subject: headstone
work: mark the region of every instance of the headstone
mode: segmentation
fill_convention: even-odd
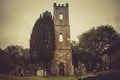
[[[83,65],[82,63],[81,68],[82,75],[85,75],[86,73],[86,68],[84,64]]]
[[[24,74],[24,69],[22,67],[20,71],[20,76],[23,76]]]
[[[101,67],[99,63],[96,63],[96,67],[95,67],[97,72],[101,71]]]
[[[85,75],[86,73],[86,68],[84,64],[81,64],[81,66],[80,64],[78,68],[79,72],[78,74],[81,76],[81,75]]]
[[[46,71],[43,69],[38,69],[37,72],[37,76],[43,77],[46,76]]]

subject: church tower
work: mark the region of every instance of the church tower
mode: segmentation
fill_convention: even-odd
[[[54,55],[51,66],[51,74],[54,75],[59,76],[59,75],[63,76],[66,75],[70,76],[68,75],[73,75],[73,71],[72,58],[71,50],[70,37],[70,32],[69,17],[69,12],[68,7],[69,9],[68,3],[60,5],[61,4],[56,5],[58,4],[54,3],[54,14],[53,12],[54,17],[54,21],[55,35],[55,48]]]

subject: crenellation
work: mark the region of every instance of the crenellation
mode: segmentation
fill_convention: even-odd
[[[60,7],[60,4],[58,4],[58,7]]]
[[[69,6],[67,2],[66,5],[67,8]]]
[[[62,4],[62,7],[64,7],[64,4]]]
[[[54,7],[58,6],[56,5],[58,4],[54,3]]]
[[[64,4],[58,4],[54,3],[54,7],[57,8],[67,8],[68,7],[68,3]]]

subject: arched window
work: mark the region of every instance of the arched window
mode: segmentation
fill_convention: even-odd
[[[63,42],[63,35],[61,33],[59,36],[59,42]]]
[[[63,20],[63,15],[64,14],[60,13],[59,18],[61,20]]]

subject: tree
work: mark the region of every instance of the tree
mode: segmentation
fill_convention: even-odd
[[[40,17],[36,22],[33,28],[33,29],[30,40],[30,53],[31,59],[33,64],[37,64],[38,63],[44,66],[44,68],[45,68],[49,69],[47,67],[51,66],[50,65],[51,60],[52,60],[55,43],[53,42],[55,42],[54,39],[55,39],[54,36],[54,24],[51,13],[47,11],[45,13],[44,12],[42,17],[40,14]]]
[[[10,66],[9,70],[14,69],[18,67],[24,68],[28,68],[27,67],[30,61],[30,60],[29,56],[30,58],[29,53],[29,49],[26,49],[21,46],[16,45],[12,45],[7,47],[6,48],[4,51],[4,55],[2,55],[0,56],[5,58],[2,58],[2,60],[5,64],[6,65],[10,65],[11,67]]]
[[[78,54],[78,57],[81,57],[77,60],[80,61],[86,64],[90,68],[96,63],[101,63],[101,56],[104,52],[105,51],[111,46],[115,44],[115,42],[117,42],[120,38],[119,34],[115,31],[113,27],[109,25],[104,25],[106,26],[100,26],[96,28],[92,28],[92,29],[86,32],[81,35],[78,36],[79,41],[78,44],[77,49],[80,51],[76,54]]]
[[[74,67],[77,67],[78,65],[78,61],[81,59],[79,59],[81,56],[78,57],[79,54],[80,56],[80,52],[78,44],[76,41],[72,41],[71,45],[72,51],[72,59],[74,60],[72,60]]]
[[[26,65],[30,64],[30,54],[29,49],[25,48],[27,49],[22,49],[21,55],[21,59],[24,63],[24,65]]]
[[[0,75],[1,73],[4,74],[8,74],[8,73],[14,66],[14,65],[10,56],[7,54],[6,53],[4,50],[0,49],[0,65],[1,63],[0,68]]]
[[[4,74],[8,74],[11,70],[15,70],[18,71],[16,70],[18,67],[21,68],[27,69],[27,68],[29,64],[30,60],[29,56],[30,58],[29,53],[29,49],[26,49],[21,46],[16,45],[12,45],[7,47],[3,50],[1,48],[0,51],[0,65],[1,63],[0,68],[0,73]]]
[[[4,50],[6,53],[7,54],[11,57],[13,62],[15,65],[20,64],[18,65],[23,65],[23,61],[22,63],[21,58],[23,50],[22,46],[12,45],[10,46],[9,46]]]

